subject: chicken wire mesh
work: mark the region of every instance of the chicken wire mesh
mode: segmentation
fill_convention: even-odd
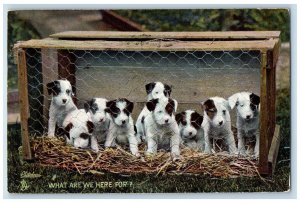
[[[260,72],[261,64],[260,51],[250,51],[246,50],[232,51],[207,51],[199,49],[199,51],[113,51],[79,50],[33,49],[26,49],[29,109],[30,113],[29,122],[29,131],[31,135],[46,135],[48,130],[48,113],[51,96],[47,94],[46,87],[48,82],[62,78],[71,78],[71,82],[74,86],[76,90],[75,92],[76,102],[79,109],[83,108],[86,102],[95,97],[105,98],[109,100],[120,98],[126,98],[135,104],[133,109],[132,116],[134,124],[147,99],[147,95],[145,89],[145,85],[151,82],[159,81],[172,86],[171,98],[178,100],[178,108],[175,114],[190,109],[194,110],[203,115],[200,103],[215,95],[226,99],[233,94],[238,92],[245,91],[253,92],[259,95],[260,89]],[[236,115],[235,110],[229,112],[230,114],[232,127],[235,135]],[[214,149],[220,151],[229,149],[218,143]],[[155,143],[160,142],[156,138]]]

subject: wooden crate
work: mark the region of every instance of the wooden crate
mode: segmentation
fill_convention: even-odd
[[[83,51],[88,50],[90,53],[100,51],[117,53],[124,52],[145,53],[149,52],[160,53],[192,53],[204,52],[208,54],[223,52],[259,53],[259,65],[260,85],[259,89],[261,100],[259,173],[263,174],[271,174],[274,170],[278,151],[279,141],[279,127],[275,123],[275,73],[276,63],[279,55],[280,39],[280,32],[276,31],[218,32],[97,32],[90,32],[70,31],[51,35],[49,38],[38,40],[31,40],[17,43],[14,48],[16,53],[19,72],[19,84],[21,111],[21,117],[23,148],[24,159],[30,160],[33,156],[30,150],[29,133],[29,126],[36,125],[30,122],[28,118],[43,115],[36,120],[47,122],[49,101],[43,97],[43,93],[46,92],[45,84],[55,77],[68,79],[74,87],[76,95],[80,94],[76,89],[81,81],[77,81],[76,78],[81,72],[76,72],[76,67],[80,62],[78,55]],[[188,85],[194,91],[190,91],[183,97],[189,99],[183,100],[179,99],[179,102],[184,106],[191,104],[195,106],[199,105],[200,101],[196,101],[199,95],[197,91],[202,87],[196,82],[182,82],[181,85]],[[138,106],[135,115],[142,107],[145,96],[140,98],[140,94],[137,89],[134,99]],[[27,77],[29,69],[34,77]],[[30,105],[34,105],[36,109],[30,111]],[[34,91],[30,88],[34,86],[39,91]],[[37,123],[36,128],[44,128]],[[33,81],[39,81],[42,83],[37,84]],[[169,56],[164,56],[163,59],[168,59]],[[29,66],[34,66],[34,68],[28,69]],[[155,81],[154,77],[148,79]],[[211,68],[215,64],[209,64]],[[35,133],[41,133],[38,129]],[[38,59],[33,57],[39,55]]]

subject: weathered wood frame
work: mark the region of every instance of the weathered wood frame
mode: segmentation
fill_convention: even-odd
[[[111,50],[134,51],[231,51],[242,50],[249,51],[251,50],[260,51],[261,55],[261,90],[260,94],[261,100],[260,135],[259,172],[262,174],[272,174],[276,163],[280,137],[279,128],[275,123],[275,102],[276,92],[275,75],[276,63],[279,55],[280,39],[280,32],[276,31],[240,32],[77,32],[71,31],[69,32],[57,33],[48,38],[40,40],[32,40],[16,43],[15,48],[18,63],[19,77],[19,87],[20,93],[21,115],[23,154],[24,159],[29,160],[33,158],[30,149],[28,125],[29,112],[28,101],[26,65],[26,57],[25,53],[27,48],[50,49],[58,49],[58,58],[61,62],[58,68],[59,78],[68,78],[75,87],[75,74],[74,67],[69,65],[74,59],[66,50]]]

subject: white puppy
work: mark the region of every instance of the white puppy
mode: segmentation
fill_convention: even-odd
[[[176,115],[175,117],[179,127],[180,133],[181,138],[184,145],[194,150],[199,151],[204,151],[204,144],[205,146],[204,137],[204,133],[202,128],[201,127],[202,121],[203,123],[203,118],[200,114],[193,110],[187,110],[177,114]]]
[[[231,129],[231,121],[229,111],[229,106],[228,101],[223,98],[219,97],[212,97],[205,101],[202,105],[204,112],[204,117],[202,125],[203,126],[205,143],[205,153],[211,153],[211,143],[210,141],[212,138],[213,142],[219,139],[225,139],[226,144],[228,148],[230,154],[236,153],[236,147],[235,143],[234,136]]]
[[[98,142],[99,142],[103,144],[105,142],[109,127],[110,121],[108,113],[106,112],[107,104],[107,100],[104,98],[93,98],[93,99],[89,101],[84,104],[84,107],[89,117],[92,121],[93,122],[95,127],[94,126],[93,137],[97,138],[96,139],[92,139],[92,144],[91,142],[92,148],[96,150],[97,152],[99,148],[98,146]]]
[[[72,87],[69,81],[67,80],[55,80],[55,81],[48,83],[47,86],[48,93],[49,95],[53,95],[52,98],[49,111],[48,135],[50,137],[54,137],[56,124],[58,127],[62,127],[63,120],[65,119],[66,115],[75,110],[77,110],[77,108],[74,103],[72,97],[73,96]]]
[[[138,151],[138,145],[137,140],[135,136],[133,118],[132,120],[131,114],[133,110],[134,104],[130,101],[124,98],[120,98],[120,99],[109,101],[107,102],[107,106],[106,111],[109,115],[110,123],[108,132],[105,143],[105,147],[111,147],[115,146],[116,143],[121,144],[129,144],[130,150],[132,154],[138,157],[140,156],[139,152]]]
[[[154,82],[147,84],[145,87],[147,95],[147,101],[149,101],[153,99],[157,99],[162,97],[166,97],[169,98],[171,94],[172,90],[170,86],[166,84],[164,84],[160,82]],[[143,140],[145,140],[145,134],[142,121],[143,122],[146,116],[150,114],[150,113],[146,106],[145,106],[139,115],[136,122],[136,131],[137,129],[136,136],[139,144]],[[175,108],[175,112],[177,107],[177,105]]]
[[[253,93],[247,92],[241,92],[233,95],[228,99],[231,109],[236,108],[237,118],[236,125],[238,133],[237,132],[238,142],[238,153],[242,155],[246,155],[245,144],[245,138],[255,138],[256,142],[255,141],[254,156],[257,158],[259,154],[259,125],[260,101],[260,97]]]
[[[76,148],[88,148],[90,145],[92,137],[91,137],[94,127],[93,123],[89,118],[84,109],[78,109],[80,110],[75,110],[69,113],[65,118],[62,125],[62,128],[58,128],[63,131],[62,132],[61,134],[65,135],[67,142],[67,143],[72,145]]]
[[[156,154],[158,148],[164,148],[171,149],[171,154],[174,159],[178,159],[180,155],[180,151],[179,147],[180,143],[180,138],[178,125],[176,122],[174,114],[175,110],[175,106],[177,106],[177,101],[170,98],[162,97],[158,99],[153,99],[147,102],[146,105],[147,109],[151,112],[150,115],[146,116],[142,123],[145,130],[146,140],[147,144],[147,148],[146,155]]]

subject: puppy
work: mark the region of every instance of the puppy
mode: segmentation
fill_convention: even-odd
[[[172,90],[171,86],[167,85],[160,82],[151,82],[153,83],[146,84],[145,89],[146,89],[147,97],[147,101],[149,101],[153,99],[157,99],[163,97],[169,98],[171,94]],[[143,140],[145,140],[145,134],[143,126],[143,123],[146,116],[150,114],[150,113],[146,106],[145,106],[139,115],[137,120],[136,123],[136,131],[137,129],[136,136],[139,144]],[[177,107],[176,105],[175,110],[176,112]]]
[[[236,125],[237,129],[238,145],[238,153],[245,156],[246,155],[245,144],[245,138],[254,137],[256,141],[254,151],[254,156],[257,158],[259,154],[259,125],[260,103],[260,97],[254,93],[246,92],[241,92],[233,95],[228,99],[231,109],[236,108],[237,118]]]
[[[54,137],[56,124],[59,127],[61,127],[64,120],[67,114],[77,109],[73,101],[72,96],[74,96],[72,91],[72,87],[69,81],[67,80],[55,80],[55,81],[48,83],[47,86],[48,94],[53,96],[52,97],[52,98],[49,111],[48,134],[49,137]]]
[[[205,145],[204,139],[204,135],[203,130],[201,127],[202,121],[203,123],[203,118],[200,114],[193,110],[187,110],[175,115],[175,117],[179,127],[180,135],[181,138],[184,145],[194,150],[199,151],[204,151],[204,143]]]
[[[147,148],[146,155],[152,155],[157,153],[157,148],[171,148],[171,154],[174,159],[178,159],[180,155],[180,151],[179,147],[180,143],[180,138],[178,125],[176,122],[174,114],[175,110],[175,106],[177,106],[177,101],[170,98],[162,97],[158,99],[153,99],[147,102],[146,106],[150,113],[151,112],[148,116],[146,116],[142,124],[145,130],[146,140],[147,144]]]
[[[62,130],[63,132],[61,134],[65,135],[67,143],[72,145],[76,148],[88,148],[90,145],[92,137],[91,137],[94,127],[93,123],[89,118],[84,109],[78,109],[80,110],[75,110],[69,113],[65,118],[62,125]]]
[[[109,127],[110,121],[108,113],[106,112],[107,104],[108,101],[104,98],[94,98],[84,104],[84,108],[92,122],[94,123],[94,126],[93,137],[97,139],[92,139],[92,144],[91,142],[92,148],[96,151],[98,151],[98,142],[103,143],[105,142]]]
[[[209,154],[212,152],[211,147],[210,138],[213,142],[219,139],[225,139],[226,144],[228,147],[230,155],[237,152],[233,134],[231,130],[231,121],[229,111],[229,106],[228,101],[223,98],[219,97],[212,97],[205,101],[202,105],[204,112],[204,117],[202,125],[204,132],[205,148],[204,152]]]
[[[115,146],[116,143],[121,144],[127,144],[129,143],[130,150],[132,154],[138,157],[140,156],[139,152],[138,151],[138,144],[135,135],[133,119],[132,120],[131,114],[133,110],[134,104],[130,101],[124,98],[114,100],[110,101],[107,102],[107,107],[105,111],[108,113],[110,121],[107,137],[105,143],[105,147],[111,147]]]

